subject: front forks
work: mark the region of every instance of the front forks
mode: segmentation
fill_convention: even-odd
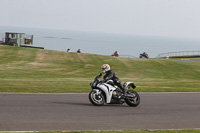
[[[95,89],[96,94],[99,95],[101,94],[101,91],[97,89]]]
[[[101,98],[101,91],[97,89],[94,89],[95,93],[95,97],[99,99]]]

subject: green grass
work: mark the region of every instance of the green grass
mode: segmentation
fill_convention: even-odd
[[[137,87],[135,91],[144,92],[166,92],[193,92],[195,91],[200,92],[200,62],[187,62],[163,60],[149,60],[141,59],[119,58],[111,56],[107,56],[91,54],[77,53],[69,53],[65,52],[48,50],[28,48],[5,46],[0,45],[0,92],[36,92],[34,93],[43,92],[58,93],[81,92],[89,92],[90,88],[89,84],[97,74],[101,73],[101,65],[106,63],[110,64],[111,67],[122,81],[122,82],[129,81],[133,81]]]

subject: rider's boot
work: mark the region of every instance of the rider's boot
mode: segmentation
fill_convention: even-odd
[[[127,96],[127,90],[123,88],[122,91],[124,96]]]

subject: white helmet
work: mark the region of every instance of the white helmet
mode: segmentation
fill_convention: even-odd
[[[110,66],[108,64],[104,64],[100,67],[102,68],[102,73],[104,73],[110,70]]]

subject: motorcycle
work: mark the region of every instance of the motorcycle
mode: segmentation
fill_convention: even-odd
[[[138,93],[135,91],[129,89],[132,88],[136,88],[136,87],[133,82],[125,82],[123,85],[124,88],[126,93],[124,95],[120,88],[115,85],[114,84],[112,80],[108,80],[107,82],[99,81],[99,79],[102,75],[103,74],[99,74],[99,75],[95,77],[93,82],[91,83],[90,84],[92,90],[91,91],[89,94],[89,99],[92,104],[96,106],[101,106],[105,104],[122,104],[126,102],[127,105],[135,107],[138,106],[140,103],[140,97]]]
[[[144,52],[145,53],[140,54],[139,58],[144,58],[148,59],[149,58],[148,54]]]

